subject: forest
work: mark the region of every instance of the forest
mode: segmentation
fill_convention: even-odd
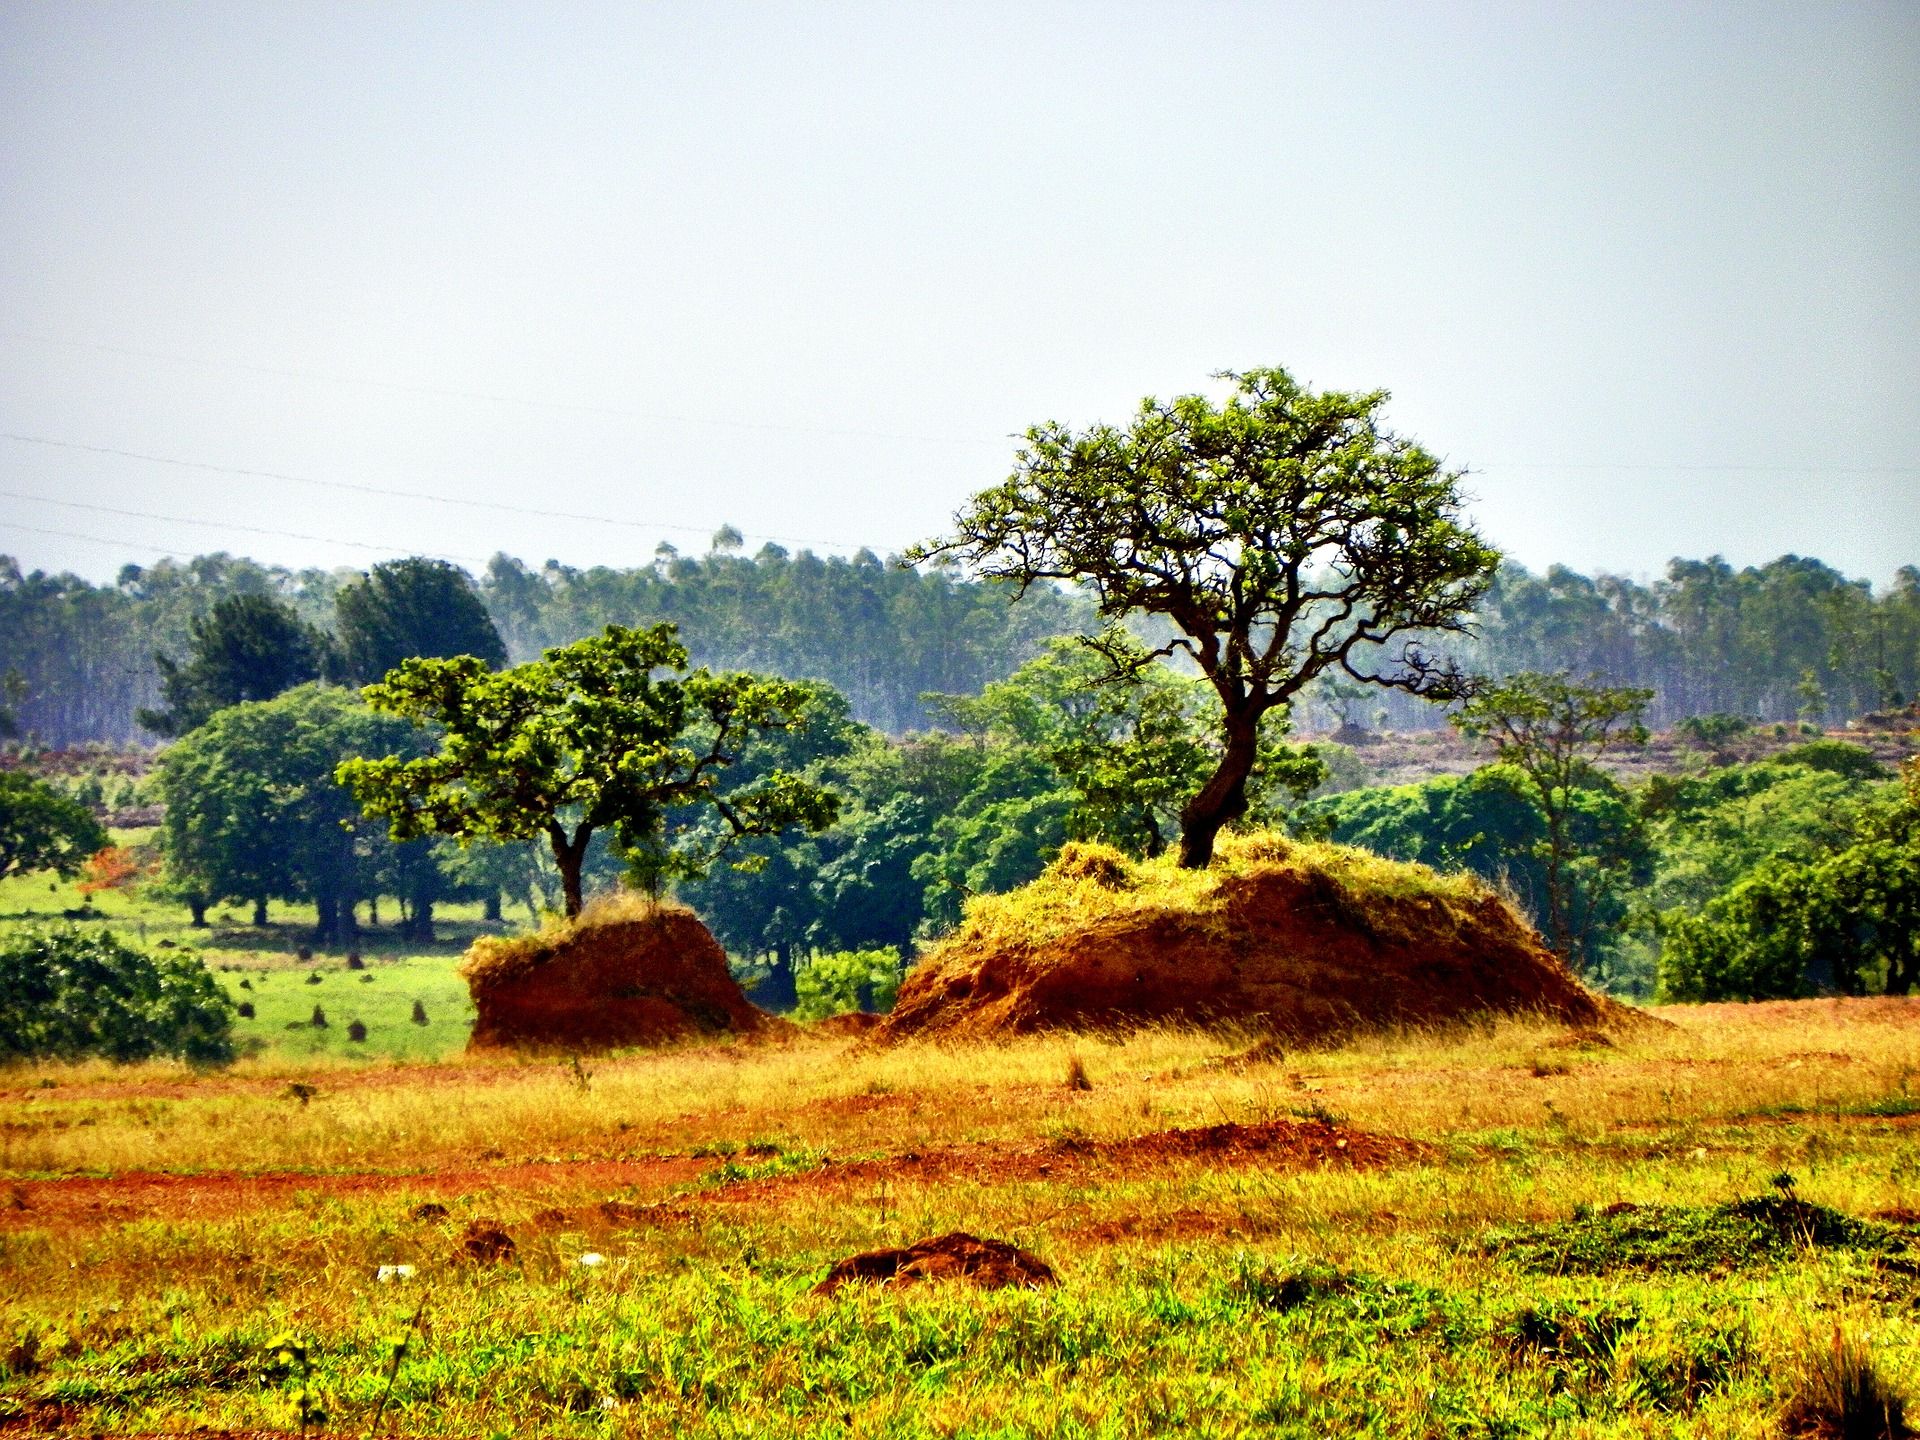
[[[735,956],[763,1006],[884,1003],[918,945],[955,925],[969,896],[1010,891],[1034,879],[1068,841],[1096,841],[1151,858],[1176,840],[1183,804],[1218,762],[1218,703],[1204,681],[1159,664],[1118,685],[1085,637],[1091,610],[1063,592],[1037,589],[1022,601],[941,570],[718,551],[639,572],[534,573],[499,560],[480,584],[440,561],[387,561],[366,575],[285,577],[242,562],[208,561],[109,589],[69,585],[68,598],[131,615],[184,617],[185,646],[158,660],[143,731],[179,737],[156,755],[44,746],[30,681],[18,703],[9,785],[42,775],[44,830],[70,839],[34,842],[10,793],[9,869],[81,870],[99,887],[131,886],[189,909],[197,926],[221,904],[249,906],[256,927],[290,904],[314,917],[316,943],[347,945],[384,920],[412,941],[432,940],[436,906],[463,900],[538,916],[625,881],[691,903]],[[1915,668],[1913,584],[1876,598],[1814,564],[1784,561],[1754,572],[1676,565],[1671,588],[1643,591],[1503,568],[1471,646],[1535,663],[1614,655],[1616,670],[1507,671],[1551,700],[1608,707],[1609,721],[1584,734],[1506,744],[1453,708],[1460,735],[1421,742],[1408,780],[1404,745],[1377,733],[1407,707],[1444,729],[1448,708],[1339,681],[1299,707],[1324,733],[1308,737],[1284,706],[1265,718],[1243,823],[1480,876],[1516,902],[1587,982],[1625,995],[1700,998],[1908,989],[1914,984],[1912,886],[1897,877],[1914,840],[1914,797],[1894,773],[1912,743],[1913,716],[1891,709],[1882,728],[1829,739],[1820,720],[1903,699]],[[446,663],[466,686],[538,672],[511,659],[540,644],[588,690],[618,688],[596,646],[642,643],[645,673],[703,675],[717,661],[761,695],[784,668],[784,721],[728,753],[737,795],[770,778],[789,785],[779,820],[722,835],[710,810],[652,810],[646,834],[582,823],[564,854],[539,827],[406,828],[406,804],[383,810],[344,782],[354,766],[423,764],[442,721],[393,690],[406,665]],[[1694,618],[1719,573],[1732,619],[1720,627],[1745,667],[1685,661],[1702,626],[1609,624],[1636,594]],[[1606,684],[1658,655],[1691,702],[1648,760],[1646,721],[1661,713],[1660,688]],[[1889,640],[1865,675],[1840,636],[1864,629]],[[99,820],[160,825],[132,846],[109,846]],[[866,622],[832,634],[817,619],[833,606]],[[633,631],[612,622],[633,612],[673,617]],[[607,624],[606,639],[562,640],[586,624]],[[446,684],[422,672],[418,696],[442,695]],[[640,743],[630,721],[611,766]],[[223,592],[198,616],[182,597]],[[1543,755],[1566,768],[1557,781],[1537,769]],[[73,659],[79,637],[41,652]],[[584,790],[554,806],[578,817]]]
[[[663,551],[647,566],[579,570],[550,562],[536,569],[501,554],[476,579],[476,591],[512,662],[618,624],[676,623],[697,663],[825,681],[847,696],[856,719],[894,736],[935,722],[923,695],[975,693],[1039,653],[1049,637],[1093,628],[1092,604],[1064,588],[1037,586],[1010,605],[1008,588],[930,565],[907,569],[863,550],[848,558],[766,548],[741,554],[736,532],[722,530],[704,556]],[[1652,688],[1648,722],[1663,729],[1691,715],[1730,714],[1765,722],[1834,723],[1920,693],[1920,569],[1905,566],[1882,592],[1815,559],[1791,555],[1739,570],[1720,559],[1676,560],[1652,583],[1552,567],[1540,575],[1508,562],[1476,609],[1471,635],[1445,637],[1444,651],[1475,672],[1567,671],[1614,685]],[[158,702],[163,675],[155,657],[185,654],[194,622],[223,598],[252,594],[285,602],[310,626],[335,629],[337,595],[360,579],[356,571],[286,570],[218,554],[123,568],[113,585],[33,572],[0,555],[0,670],[18,727],[47,745],[151,743],[138,715]],[[1297,719],[1302,728],[1331,728],[1343,717],[1399,730],[1444,724],[1436,709],[1401,693],[1349,695],[1321,685]]]

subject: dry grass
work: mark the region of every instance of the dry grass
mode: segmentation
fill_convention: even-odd
[[[658,900],[623,887],[596,895],[575,917],[550,916],[535,930],[503,936],[481,936],[474,941],[457,969],[467,982],[500,983],[523,970],[537,959],[589,929],[621,923],[648,921],[664,913],[692,916],[692,911],[676,903]]]
[[[1915,1203],[1920,1166],[1906,1094],[1920,1074],[1920,1002],[1852,1002],[1667,1010],[1671,1022],[1581,1045],[1560,1028],[1520,1021],[1233,1061],[1247,1041],[1175,1029],[982,1045],[873,1046],[805,1034],[791,1043],[704,1045],[570,1065],[494,1061],[384,1068],[245,1062],[218,1076],[171,1067],[29,1067],[0,1074],[0,1339],[34,1351],[0,1367],[0,1418],[63,1403],[55,1429],[288,1426],[291,1379],[273,1366],[270,1340],[287,1329],[310,1339],[340,1429],[370,1416],[395,1335],[427,1293],[431,1331],[407,1358],[386,1420],[400,1433],[707,1434],[1520,1434],[1757,1436],[1775,1432],[1807,1359],[1806,1334],[1870,1334],[1877,1380],[1899,1394],[1920,1383],[1920,1322],[1910,1277],[1813,1250],[1786,1267],[1704,1277],[1518,1275],[1478,1243],[1494,1227],[1555,1223],[1617,1204],[1709,1206],[1760,1193],[1784,1170],[1806,1200],[1860,1215]],[[1427,1157],[1378,1170],[1187,1158],[922,1172],[880,1160],[974,1143],[1036,1149],[1168,1128],[1315,1115],[1430,1142]],[[1063,1283],[1049,1296],[806,1297],[834,1258],[958,1229],[1010,1240],[1052,1263]],[[148,1169],[311,1173],[215,1207],[200,1197],[124,1213],[53,1204],[32,1176]],[[488,1269],[448,1260],[461,1226],[497,1217],[519,1242],[514,1264]],[[1555,1326],[1622,1313],[1634,1323],[1599,1356],[1552,1350]],[[1300,1275],[1329,1277],[1326,1301],[1269,1303]],[[375,1283],[377,1265],[415,1265],[416,1289]],[[408,1218],[424,1198],[449,1205],[445,1222]]]
[[[1059,935],[1144,914],[1176,914],[1204,919],[1222,908],[1238,877],[1257,871],[1284,871],[1332,878],[1358,910],[1377,914],[1381,900],[1429,899],[1438,902],[1457,926],[1473,923],[1467,908],[1493,896],[1484,884],[1466,872],[1443,875],[1426,866],[1390,860],[1356,847],[1295,840],[1265,832],[1221,835],[1214,865],[1204,870],[1181,869],[1172,854],[1150,861],[1133,860],[1112,847],[1094,843],[1070,842],[1036,881],[1007,893],[970,898],[953,941],[962,946],[1038,945]]]

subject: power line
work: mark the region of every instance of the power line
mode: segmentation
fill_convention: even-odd
[[[849,427],[795,425],[650,411],[337,374],[187,355],[152,349],[1,330],[0,339],[301,380],[447,398],[470,399],[525,407],[712,428],[837,436],[950,445],[1004,445],[1011,437],[932,435]],[[1803,465],[1726,462],[1686,463],[1589,461],[1513,462],[1491,461],[1468,467],[1475,470],[1713,472],[1804,474],[1920,474],[1920,465]],[[556,516],[560,518],[599,520],[603,517]],[[703,527],[662,526],[689,530]],[[605,520],[601,523],[641,523]],[[792,541],[823,544],[840,542]]]
[[[356,493],[429,502],[497,512],[652,531],[668,530],[711,535],[718,527],[658,521],[641,521],[607,516],[516,505],[510,503],[444,495],[168,457],[119,448],[11,432],[0,432],[0,438],[19,443],[132,459],[155,464],[252,479],[264,479]],[[841,548],[846,542],[771,535],[755,531],[756,537],[788,544]]]
[[[1733,472],[1805,474],[1920,474],[1920,465],[1794,465],[1722,463],[1582,462],[1483,462],[1469,467],[1470,471],[1523,470],[1543,471],[1566,470],[1617,472],[1636,471],[1671,473],[1709,472]]]
[[[0,497],[117,516],[274,537],[296,539],[387,554],[397,553],[394,546],[355,541],[314,534],[251,526],[232,522],[214,521],[73,501],[67,501],[7,490],[0,490]],[[432,557],[485,565],[488,561],[482,557],[444,553]],[[14,528],[29,529],[34,527],[16,526]]]
[[[837,436],[934,444],[965,445],[1000,444],[978,438],[916,434],[847,427],[812,426],[714,418],[545,399],[260,365],[251,363],[182,355],[161,351],[0,330],[0,338],[20,342],[106,353],[300,380],[446,398],[474,400],[533,408],[720,429]]]

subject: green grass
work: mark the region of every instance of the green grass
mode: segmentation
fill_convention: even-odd
[[[474,1013],[465,982],[454,973],[452,961],[442,956],[374,956],[364,961],[368,968],[355,972],[333,958],[289,965],[281,955],[244,952],[216,963],[216,975],[234,1001],[252,1003],[256,1015],[234,1020],[235,1042],[241,1053],[289,1058],[334,1057],[371,1060],[430,1061],[447,1058],[464,1048]],[[356,1020],[367,1026],[364,1042],[349,1040],[349,1024]],[[424,1009],[428,1023],[420,1026],[411,1019],[416,1000]],[[310,1024],[316,1005],[323,1011],[328,1024],[323,1029]]]
[[[134,945],[191,949],[198,952],[235,1003],[252,1002],[257,1015],[235,1020],[234,1035],[242,1054],[292,1060],[327,1058],[433,1062],[463,1050],[474,1014],[465,984],[454,971],[459,958],[476,936],[506,933],[523,927],[484,922],[478,903],[437,906],[435,943],[426,945],[398,936],[391,927],[398,917],[390,902],[381,927],[366,929],[351,948],[368,968],[356,973],[345,969],[349,946],[314,947],[312,906],[274,902],[267,927],[251,926],[251,906],[213,906],[207,927],[195,929],[184,906],[154,899],[138,890],[100,892],[88,900],[72,881],[42,874],[0,880],[0,930],[29,925],[103,925]],[[114,843],[131,846],[150,838],[151,831],[114,831]],[[365,1043],[350,1042],[347,1027],[356,1019],[368,1026]],[[315,1003],[322,1007],[329,1024],[324,1030],[309,1025]],[[411,1023],[414,1001],[425,1006],[428,1025]],[[313,973],[323,977],[317,986],[304,983]]]

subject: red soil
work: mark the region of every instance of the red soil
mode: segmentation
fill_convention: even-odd
[[[636,1186],[675,1187],[693,1182],[710,1163],[685,1157],[644,1160],[536,1163],[442,1170],[412,1176],[383,1173],[317,1174],[285,1173],[243,1174],[220,1172],[188,1175],[142,1172],[12,1182],[0,1189],[0,1232],[12,1229],[86,1229],[153,1219],[213,1221],[264,1208],[288,1206],[296,1196],[348,1197],[375,1194],[407,1199],[428,1194],[449,1200],[476,1193],[507,1193],[570,1189],[604,1191]]]
[[[1253,1027],[1299,1042],[1320,1042],[1361,1030],[1440,1024],[1493,1014],[1539,1014],[1589,1030],[1631,1014],[1581,988],[1509,906],[1490,894],[1465,904],[1420,894],[1355,896],[1332,874],[1283,862],[1248,864],[1220,875],[1217,905],[1205,911],[1120,906],[1105,912],[1090,906],[1084,923],[1035,941],[993,940],[965,925],[909,972],[881,1037],[986,1037],[1059,1028],[1103,1029],[1166,1023]]]
[[[782,1024],[749,1003],[731,974],[724,951],[691,911],[662,905],[641,917],[589,921],[553,943],[519,942],[476,946],[463,968],[478,1012],[469,1045],[474,1050],[508,1046],[576,1052],[655,1044],[703,1035],[763,1033]]]
[[[735,1203],[759,1200],[798,1189],[839,1191],[899,1179],[928,1183],[945,1179],[966,1179],[989,1184],[1065,1176],[1092,1171],[1143,1173],[1170,1164],[1203,1159],[1217,1164],[1263,1163],[1269,1166],[1300,1169],[1332,1166],[1366,1170],[1429,1160],[1436,1152],[1418,1142],[1330,1124],[1281,1120],[1249,1125],[1228,1124],[1194,1129],[1174,1129],[1116,1141],[1070,1141],[1047,1145],[1011,1146],[990,1143],[900,1154],[842,1164],[830,1162],[815,1170],[728,1185],[708,1193],[716,1200]]]
[[[1039,1258],[1006,1242],[976,1237],[965,1232],[954,1232],[898,1249],[885,1249],[857,1254],[835,1264],[811,1293],[829,1296],[847,1284],[863,1282],[898,1288],[938,1280],[960,1280],[984,1290],[1011,1287],[1037,1288],[1058,1283],[1052,1268]]]

